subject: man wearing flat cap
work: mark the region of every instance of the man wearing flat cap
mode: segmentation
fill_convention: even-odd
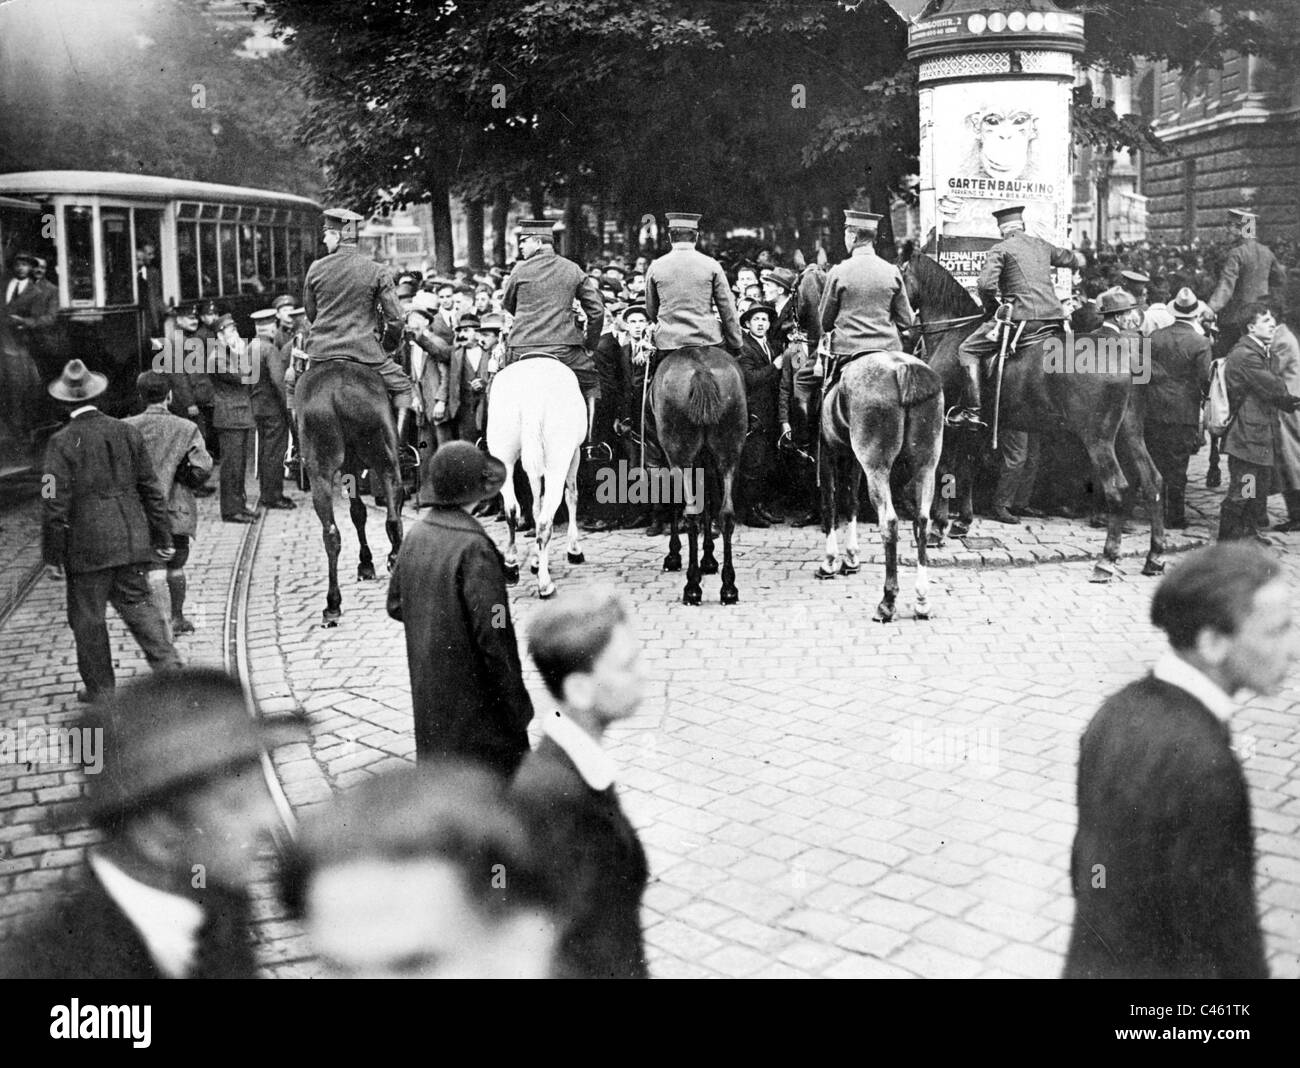
[[[388,615],[404,624],[412,690],[417,761],[456,757],[477,762],[505,778],[513,773],[528,750],[527,726],[534,713],[523,680],[515,633],[510,616],[503,557],[480,524],[469,513],[481,501],[496,495],[507,475],[504,465],[466,441],[451,441],[437,450],[428,469],[432,506],[407,534],[391,573],[387,603]]]
[[[404,317],[390,271],[359,253],[357,246],[358,226],[363,217],[346,209],[334,208],[324,212],[324,242],[329,253],[311,263],[304,284],[304,304],[311,327],[306,350],[313,363],[329,360],[350,360],[372,368],[382,377],[396,412],[398,442],[403,444],[414,393],[411,380],[382,348],[378,326],[386,334],[399,329]]]
[[[1266,300],[1272,290],[1280,295],[1286,286],[1286,272],[1270,249],[1256,239],[1258,215],[1241,209],[1230,209],[1229,226],[1235,242],[1224,261],[1217,286],[1207,302],[1219,318],[1220,334],[1216,348],[1216,356],[1226,356],[1246,330],[1242,317],[1245,309],[1254,302]]]
[[[105,617],[106,604],[112,603],[156,671],[181,666],[164,620],[151,595],[148,571],[155,561],[170,561],[175,554],[167,498],[152,465],[140,430],[100,412],[93,401],[107,389],[107,376],[89,370],[81,360],[73,359],[47,391],[69,414],[69,423],[50,438],[45,454],[43,484],[43,555],[49,577],[66,580],[68,619],[76,644],[78,669],[85,687],[77,698],[86,703],[111,695],[115,686],[112,652]]]
[[[1003,238],[990,249],[977,283],[978,292],[989,317],[996,313],[1000,301],[1011,306],[1010,318],[1018,330],[1024,322],[1022,339],[1027,343],[1036,336],[1063,336],[1064,308],[1055,291],[1051,268],[1083,269],[1087,262],[1082,253],[1058,246],[1026,232],[1023,205],[993,211]],[[981,361],[998,353],[1001,341],[980,326],[961,343],[958,355],[965,374],[962,408],[951,420],[953,426],[982,426]]]
[[[3,945],[0,977],[35,979],[255,978],[248,890],[255,876],[258,847],[276,821],[275,805],[259,766],[267,746],[301,733],[267,726],[249,716],[239,682],[214,669],[188,669],[132,682],[110,701],[89,711],[79,726],[83,737],[91,739],[100,770],[87,776],[84,816],[103,833],[104,841],[92,849],[68,892]]]
[[[588,416],[587,442],[591,442],[596,400],[600,394],[600,381],[593,354],[603,331],[605,309],[595,281],[588,277],[577,264],[557,254],[553,246],[553,224],[546,219],[520,222],[520,258],[504,285],[502,309],[515,317],[509,339],[511,360],[538,353],[560,360],[574,372],[586,404]],[[575,299],[586,319],[585,330],[578,327],[574,314]]]

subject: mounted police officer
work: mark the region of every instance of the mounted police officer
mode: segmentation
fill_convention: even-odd
[[[382,316],[384,332],[400,329],[403,316],[389,269],[364,257],[357,249],[357,229],[364,217],[350,210],[337,208],[324,211],[324,241],[329,254],[314,261],[308,269],[304,290],[304,304],[311,327],[305,346],[312,363],[343,358],[371,367],[381,375],[397,413],[397,440],[402,444],[414,394],[411,380],[381,347],[376,318]]]
[[[1064,308],[1054,289],[1051,267],[1081,269],[1087,262],[1082,254],[1026,233],[1022,205],[993,211],[1003,239],[991,248],[977,283],[979,294],[990,317],[997,314],[999,293],[1002,303],[1010,306],[1010,320],[1026,339],[1047,333],[1061,333],[1065,316]],[[998,354],[1000,347],[999,337],[982,327],[970,334],[961,344],[957,355],[966,375],[962,410],[949,420],[952,426],[984,426],[981,416],[981,359]]]
[[[588,416],[587,442],[591,442],[596,400],[600,394],[599,374],[592,354],[603,332],[605,309],[596,284],[576,263],[558,255],[553,248],[554,223],[546,220],[520,221],[520,258],[505,283],[501,307],[514,318],[509,338],[509,361],[535,353],[554,357],[574,371],[586,403]],[[585,331],[579,329],[574,314],[575,299],[586,318]]]
[[[879,257],[873,248],[881,215],[856,211],[845,211],[845,244],[851,256],[830,269],[822,295],[818,316],[822,333],[830,338],[830,353],[841,363],[845,357],[868,351],[903,351],[900,331],[914,327],[914,314],[899,267]],[[827,375],[827,386],[834,385],[834,377]]]
[[[1271,289],[1281,293],[1286,284],[1286,273],[1270,249],[1257,241],[1257,215],[1238,209],[1230,209],[1230,225],[1236,242],[1224,261],[1218,284],[1208,301],[1209,306],[1219,317],[1221,332],[1216,351],[1217,356],[1227,355],[1245,331],[1242,318],[1244,310],[1254,302],[1267,299]]]

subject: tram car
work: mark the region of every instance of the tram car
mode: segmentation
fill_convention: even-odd
[[[309,198],[273,191],[125,173],[81,171],[35,171],[0,175],[0,422],[0,481],[39,468],[44,442],[56,420],[44,388],[74,356],[110,379],[100,407],[116,416],[135,410],[134,381],[151,363],[150,334],[173,334],[172,311],[183,302],[212,301],[234,316],[242,334],[252,336],[248,315],[284,292],[300,301],[307,267],[320,252],[320,206]],[[11,318],[8,298],[20,255],[43,263],[47,313],[28,325]]]

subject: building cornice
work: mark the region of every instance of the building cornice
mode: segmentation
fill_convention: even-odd
[[[1300,118],[1300,104],[1281,109],[1268,107],[1257,100],[1248,100],[1230,111],[1183,123],[1165,126],[1158,122],[1153,124],[1154,133],[1163,141],[1174,141],[1228,127],[1261,125],[1273,122],[1284,122]]]

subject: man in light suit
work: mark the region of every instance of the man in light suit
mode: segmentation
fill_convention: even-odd
[[[1291,593],[1276,559],[1254,544],[1216,544],[1191,554],[1159,585],[1152,606],[1151,621],[1168,635],[1170,646],[1149,675],[1108,699],[1083,733],[1078,770],[1078,827],[1070,862],[1077,913],[1064,972],[1065,978],[1268,978],[1255,897],[1254,844],[1247,784],[1231,742],[1235,695],[1244,688],[1265,695],[1279,692],[1297,652]]]
[[[589,588],[551,601],[537,613],[528,631],[529,652],[558,707],[543,720],[544,737],[536,750],[527,756],[514,779],[512,795],[529,817],[533,833],[565,889],[567,922],[558,954],[557,978],[648,978],[640,912],[648,875],[646,856],[634,827],[624,814],[614,784],[618,769],[599,744],[608,726],[635,713],[643,696],[639,646],[622,603],[611,591]]]

